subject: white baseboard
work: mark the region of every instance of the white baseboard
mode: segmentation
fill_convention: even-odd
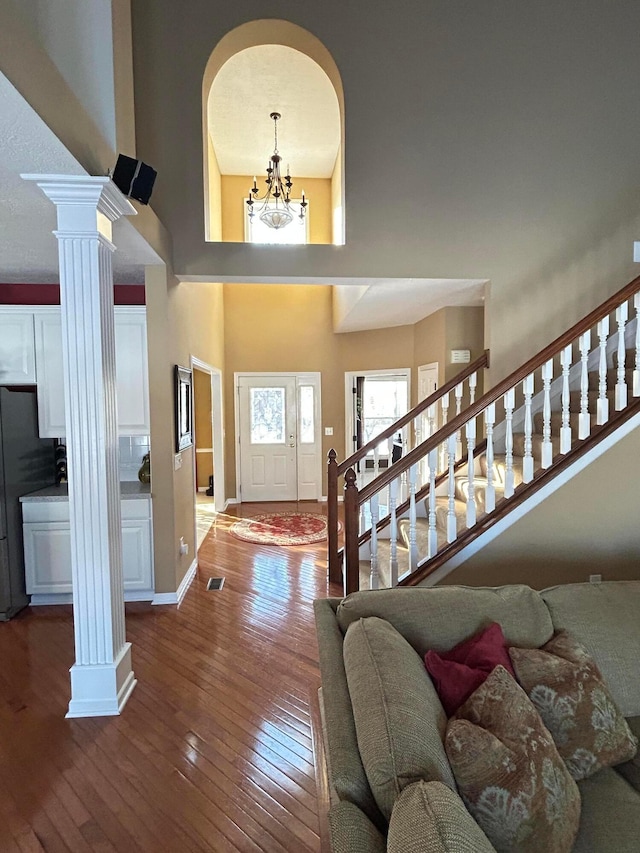
[[[208,489],[208,487],[204,486],[206,487],[198,487],[197,490],[198,493],[205,493]]]
[[[180,605],[189,587],[196,575],[198,562],[196,557],[192,563],[182,580],[176,592],[162,593],[157,593],[153,596],[152,605]]]
[[[72,604],[72,593],[52,593],[46,594],[31,594],[31,606],[44,606],[66,604]],[[124,598],[125,602],[143,602],[145,601],[152,602],[155,596],[154,590],[143,590],[141,591],[124,591]]]
[[[231,505],[238,505],[242,502],[237,498],[229,498],[225,500],[225,502],[223,512],[227,507]]]

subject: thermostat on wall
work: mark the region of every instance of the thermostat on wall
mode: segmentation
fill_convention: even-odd
[[[471,359],[471,354],[470,350],[451,350],[451,363],[454,364],[470,363]]]

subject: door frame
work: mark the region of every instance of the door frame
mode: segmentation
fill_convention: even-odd
[[[216,512],[223,512],[227,505],[225,494],[224,451],[225,449],[222,371],[192,355],[190,359],[191,369],[195,368],[210,375],[211,381],[212,424],[213,444],[214,480],[214,507]],[[197,489],[196,470],[196,454],[194,441],[193,464],[194,488],[194,502]]]
[[[376,370],[359,370],[345,371],[345,458],[351,456],[354,451],[353,446],[353,438],[355,426],[353,414],[353,382],[356,377],[361,376],[367,377],[386,376],[406,376],[407,382],[407,411],[411,410],[412,389],[411,386],[411,367],[405,367],[403,368],[388,368]]]
[[[313,384],[316,390],[315,423],[315,432],[318,437],[317,480],[317,488],[316,501],[322,501],[322,483],[323,465],[321,380],[322,376],[320,371],[242,371],[234,373],[234,447],[236,478],[236,494],[235,503],[241,503],[241,462],[239,449],[240,435],[239,390],[239,379],[254,377],[292,377],[296,379],[296,392],[299,384]],[[298,456],[298,436],[296,436],[296,463]],[[298,473],[296,464],[296,487],[298,487]],[[296,413],[298,412],[298,401],[296,393]]]

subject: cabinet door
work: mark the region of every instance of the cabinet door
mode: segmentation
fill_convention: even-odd
[[[35,341],[37,368],[37,386],[39,433],[42,438],[64,437],[65,433],[64,384],[61,320],[60,311],[56,310],[35,315]]]
[[[123,435],[150,435],[147,355],[146,342],[146,316],[143,310],[122,310],[117,308],[115,312],[116,373],[118,412],[118,432]],[[35,333],[37,369],[39,424],[39,433],[42,438],[61,437],[66,435],[64,404],[64,378],[62,354],[62,336],[60,310],[38,314],[35,318]]]
[[[150,435],[146,321],[145,309],[132,310],[116,309],[115,316],[115,334],[119,432],[123,435]]]
[[[0,315],[0,385],[23,384],[34,384],[36,380],[33,316],[33,312],[17,312],[4,310]]]
[[[132,591],[149,590],[153,589],[151,554],[150,520],[122,520],[123,562],[124,592]]]
[[[68,522],[35,522],[23,524],[26,585],[27,594],[72,593],[70,527]]]

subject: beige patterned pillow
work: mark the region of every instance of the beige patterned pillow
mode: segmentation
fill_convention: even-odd
[[[571,774],[576,781],[587,778],[603,767],[612,766],[632,759],[637,751],[638,743],[615,704],[596,664],[581,644],[565,631],[560,631],[540,649],[509,648],[518,680],[539,712]]]
[[[499,853],[568,853],[572,848],[578,829],[580,817],[580,796],[575,782],[571,777],[539,715],[523,690],[503,667],[498,666],[464,704],[449,723],[446,732],[445,747],[462,797],[470,812]]]

